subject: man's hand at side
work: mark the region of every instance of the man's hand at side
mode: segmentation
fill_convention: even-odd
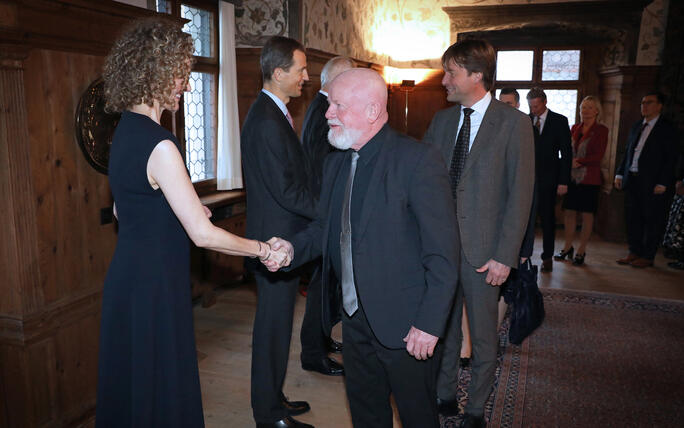
[[[439,338],[428,333],[422,331],[412,326],[407,335],[403,340],[407,343],[406,348],[409,354],[418,360],[425,360],[432,356],[436,345]]]

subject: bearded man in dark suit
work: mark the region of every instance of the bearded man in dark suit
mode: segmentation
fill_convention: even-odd
[[[335,283],[327,281],[327,273],[332,271],[341,283],[342,295],[345,380],[353,424],[357,427],[392,427],[390,395],[394,396],[403,428],[438,428],[439,424],[436,401],[436,375],[439,364],[440,347],[437,343],[445,328],[456,290],[458,254],[458,227],[449,190],[448,177],[439,153],[434,147],[419,143],[387,126],[387,87],[382,77],[373,70],[356,68],[340,74],[333,82],[329,95],[330,106],[327,112],[330,142],[339,150],[328,155],[325,162],[319,211],[315,221],[293,238],[292,244],[278,240],[272,248],[287,247],[295,266],[322,255],[323,273],[322,291],[325,295]],[[331,314],[323,307],[323,321],[329,323]]]

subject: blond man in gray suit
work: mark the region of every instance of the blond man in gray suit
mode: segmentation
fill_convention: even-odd
[[[532,127],[527,115],[491,97],[496,63],[495,51],[487,41],[468,40],[451,45],[441,57],[445,73],[442,83],[447,91],[447,99],[458,104],[436,114],[423,140],[440,148],[449,171],[452,194],[456,205],[461,254],[457,295],[444,341],[444,351],[438,382],[438,403],[440,412],[446,416],[459,413],[456,398],[461,340],[461,313],[465,299],[473,347],[471,383],[468,390],[469,397],[461,427],[484,427],[484,405],[491,391],[495,375],[498,342],[497,331],[497,305],[500,285],[504,283],[512,268],[518,268],[520,249],[529,217],[534,181],[534,140]]]

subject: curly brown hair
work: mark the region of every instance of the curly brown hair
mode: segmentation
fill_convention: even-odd
[[[191,71],[194,46],[191,36],[183,32],[180,24],[164,18],[155,17],[137,20],[126,29],[116,42],[105,61],[103,73],[105,98],[106,102],[105,110],[109,112],[120,112],[135,105],[144,104],[152,107],[155,99],[162,107],[174,104],[175,78],[187,80]]]

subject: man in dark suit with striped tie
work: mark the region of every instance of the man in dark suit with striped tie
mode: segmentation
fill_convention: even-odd
[[[535,132],[535,162],[537,193],[537,211],[541,219],[543,239],[543,250],[541,256],[542,261],[541,272],[552,272],[555,239],[556,223],[555,211],[557,196],[565,195],[570,179],[572,156],[571,135],[566,117],[547,108],[547,96],[541,88],[535,87],[528,92],[527,99],[530,110],[530,116]]]
[[[618,264],[629,265],[639,268],[652,266],[658,246],[662,240],[670,201],[675,187],[675,171],[678,153],[676,130],[670,122],[661,116],[665,96],[659,92],[650,92],[641,100],[641,111],[643,118],[632,126],[627,141],[627,148],[623,160],[616,169],[614,185],[617,190],[625,190],[625,210],[629,255],[616,261]]]

